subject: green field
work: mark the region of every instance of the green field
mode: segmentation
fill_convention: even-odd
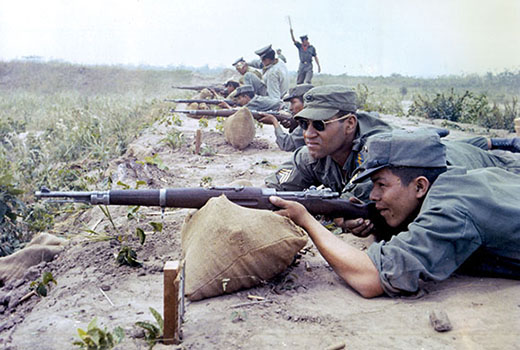
[[[33,202],[32,193],[42,185],[61,190],[83,190],[93,185],[108,186],[107,179],[102,178],[102,171],[110,161],[124,154],[129,143],[155,121],[168,117],[170,105],[164,102],[163,98],[186,97],[191,93],[172,89],[171,85],[197,85],[222,82],[229,72],[205,73],[175,69],[144,69],[113,66],[86,66],[55,62],[44,63],[25,61],[0,62],[0,224],[2,247],[0,256],[10,252],[35,232],[52,226],[52,218],[42,206]],[[482,76],[452,76],[433,79],[423,79],[393,75],[389,77],[364,77],[317,75],[313,84],[346,84],[358,90],[360,108],[391,114],[404,115],[410,114],[478,124],[490,128],[504,128],[513,131],[513,119],[520,115],[520,109],[517,103],[520,92],[520,72],[504,72]]]

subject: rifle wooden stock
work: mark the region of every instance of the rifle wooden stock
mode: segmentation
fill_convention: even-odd
[[[298,202],[305,206],[312,215],[325,215],[331,217],[342,217],[347,219],[364,218],[371,216],[374,209],[372,204],[355,204],[346,199],[339,198],[339,193],[321,189],[311,189],[304,191],[277,191],[273,189],[253,187],[230,187],[200,188],[193,188],[148,189],[136,190],[114,190],[99,192],[53,192],[44,188],[34,194],[39,199],[62,199],[61,202],[79,202],[97,205],[130,205],[184,208],[201,208],[210,199],[224,194],[231,201],[241,206],[250,208],[274,210],[278,209],[269,200],[269,196],[277,196],[284,199]]]
[[[204,116],[217,116],[226,117],[230,116],[238,111],[238,109],[222,109],[218,110],[171,110],[171,112],[179,113],[183,113],[191,115]],[[262,114],[270,114],[274,116],[277,120],[281,122],[287,120],[293,121],[294,119],[281,113],[277,111],[267,111],[263,112],[250,110],[251,113],[254,119],[258,120],[264,117]]]
[[[225,102],[231,106],[235,106],[238,104],[234,101],[226,99],[222,100],[216,99],[165,99],[164,101],[168,102],[181,103],[204,103],[214,105],[220,104],[221,102]]]

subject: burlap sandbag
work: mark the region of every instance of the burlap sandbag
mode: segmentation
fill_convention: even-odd
[[[215,96],[212,91],[206,88],[205,88],[201,90],[199,94],[199,99],[213,99]]]
[[[185,294],[189,300],[197,300],[252,287],[275,276],[286,269],[293,260],[294,256],[307,242],[307,234],[289,219],[278,215],[270,211],[245,208],[232,203],[224,196],[208,200],[206,205],[186,218],[181,232],[183,253],[185,261]]]
[[[226,119],[223,125],[225,140],[237,149],[243,149],[249,145],[253,140],[256,132],[255,127],[254,120],[250,112],[246,107],[243,107]]]
[[[190,110],[198,110],[199,104],[195,102],[191,102],[193,103],[188,104],[187,109]]]
[[[62,246],[67,240],[43,233],[37,236],[24,248],[8,256],[0,258],[0,280],[4,284],[11,280],[15,280],[21,278],[29,267],[36,265],[43,261],[50,261],[65,248]]]

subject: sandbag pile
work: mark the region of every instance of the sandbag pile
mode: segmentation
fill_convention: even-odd
[[[0,258],[0,278],[1,284],[7,284],[8,281],[19,279],[24,276],[25,273],[29,267],[36,265],[43,261],[50,261],[65,248],[62,246],[67,240],[48,234],[42,233],[34,238],[26,247],[8,256]]]
[[[270,211],[245,208],[232,203],[224,196],[208,200],[206,205],[186,218],[182,230],[182,246],[185,263],[185,294],[189,300],[197,300],[252,287],[275,276],[285,270],[292,262],[296,253],[305,246],[307,239],[306,233],[289,219],[278,215]]]
[[[240,150],[246,148],[254,139],[256,131],[253,117],[250,111],[246,107],[242,107],[235,113],[226,119],[223,126],[225,139],[229,143],[234,147]]]

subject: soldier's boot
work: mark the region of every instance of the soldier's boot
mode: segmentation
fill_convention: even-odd
[[[506,150],[515,153],[520,153],[520,137],[515,137],[511,138],[491,138],[491,149],[495,149]]]

